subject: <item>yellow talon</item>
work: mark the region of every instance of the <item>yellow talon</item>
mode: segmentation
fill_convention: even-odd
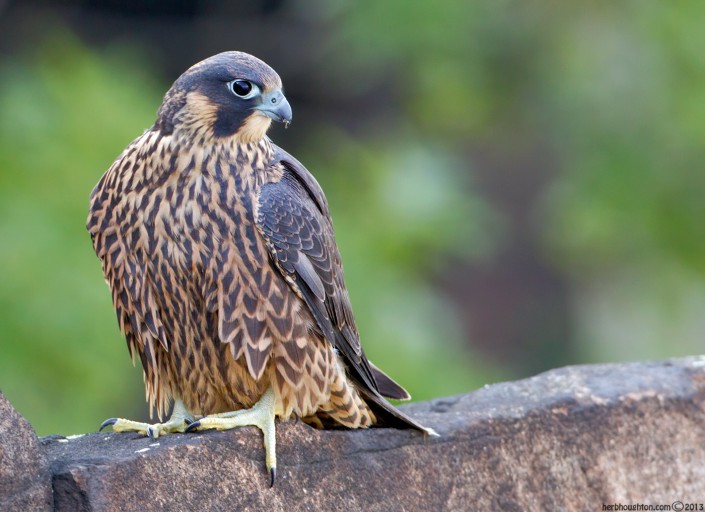
[[[187,424],[190,420],[189,415],[184,405],[180,400],[176,400],[172,414],[168,422],[152,424],[134,421],[121,418],[110,418],[102,423],[99,429],[101,431],[108,426],[112,426],[113,432],[136,432],[148,435],[151,439],[156,439],[164,434],[177,432],[181,433],[185,432],[187,428]]]

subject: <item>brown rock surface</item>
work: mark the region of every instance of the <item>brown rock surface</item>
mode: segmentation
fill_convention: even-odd
[[[52,510],[51,478],[44,455],[40,449],[39,443],[35,433],[31,426],[12,406],[0,392],[0,510],[4,512],[15,511],[31,511]]]
[[[265,475],[261,434],[252,427],[231,431],[166,436],[155,442],[135,434],[95,433],[72,439],[45,438],[42,443],[53,473],[56,510],[91,510],[256,510],[279,511],[360,510],[380,511],[447,510],[603,510],[603,504],[705,503],[705,358],[694,357],[672,361],[571,367],[554,370],[525,380],[488,386],[469,394],[405,406],[404,410],[441,433],[440,438],[426,438],[414,432],[383,429],[364,431],[317,431],[300,422],[278,425],[278,480],[271,490]]]

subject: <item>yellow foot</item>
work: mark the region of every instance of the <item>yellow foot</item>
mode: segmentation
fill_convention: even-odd
[[[121,418],[111,418],[103,422],[98,430],[101,431],[108,426],[112,426],[114,432],[136,432],[148,435],[151,439],[157,439],[160,435],[178,432],[182,433],[186,431],[187,426],[193,422],[184,405],[180,400],[176,400],[172,414],[169,420],[164,423],[151,424],[129,420]]]
[[[186,432],[211,429],[226,430],[241,426],[256,426],[262,431],[264,436],[265,458],[266,467],[270,475],[270,486],[273,486],[276,475],[276,438],[275,433],[274,392],[270,387],[252,408],[206,416],[192,423],[186,428]]]

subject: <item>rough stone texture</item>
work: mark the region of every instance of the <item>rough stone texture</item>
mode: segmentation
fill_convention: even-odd
[[[264,470],[261,434],[251,426],[233,431],[165,436],[156,443],[135,434],[95,433],[71,439],[46,438],[41,441],[53,474],[55,508],[62,511],[145,510],[265,510],[269,511],[330,510],[410,511],[417,510],[603,510],[603,504],[660,504],[705,502],[705,356],[663,362],[571,367],[556,370],[525,380],[488,386],[469,394],[405,406],[404,410],[441,433],[440,438],[426,438],[414,432],[380,429],[365,431],[317,431],[299,422],[280,424],[277,431],[279,472],[276,486],[270,490]],[[41,466],[36,455],[31,464]]]
[[[40,448],[36,435],[30,424],[18,413],[0,391],[0,508],[3,512],[10,511],[39,511],[52,509],[52,497],[51,478],[44,455]]]

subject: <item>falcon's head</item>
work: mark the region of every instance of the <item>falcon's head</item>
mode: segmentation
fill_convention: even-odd
[[[196,134],[218,138],[233,137],[244,143],[256,142],[262,139],[273,120],[289,124],[292,118],[291,108],[282,91],[281,79],[270,66],[253,56],[242,52],[231,51],[218,54],[196,64],[179,77],[167,93],[159,110],[155,128],[166,133],[172,133],[184,129]]]

